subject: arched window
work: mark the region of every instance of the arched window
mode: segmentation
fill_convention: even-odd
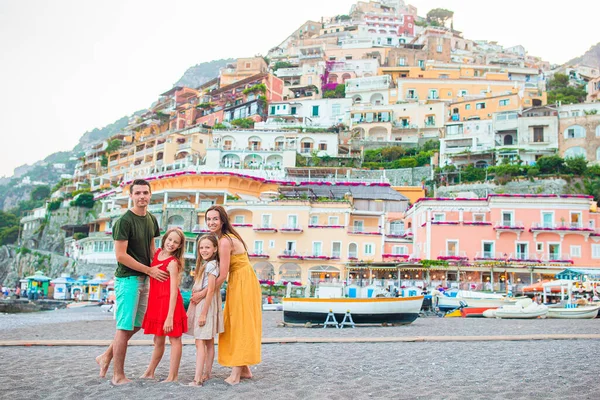
[[[564,138],[566,139],[579,138],[585,138],[586,134],[586,133],[585,129],[581,126],[577,125],[573,125],[564,130]]]
[[[512,145],[513,143],[513,139],[512,135],[508,135],[504,136],[503,144],[506,145]]]
[[[569,158],[582,157],[586,158],[586,152],[584,148],[582,147],[572,147],[568,149],[567,149],[564,154],[564,158]]]

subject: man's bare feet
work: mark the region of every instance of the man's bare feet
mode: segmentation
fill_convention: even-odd
[[[200,381],[195,380],[191,381],[188,385],[189,386],[202,386],[202,382]]]
[[[140,375],[140,379],[151,379],[151,380],[155,379],[155,377],[154,372],[152,372],[146,371],[141,377]]]
[[[246,366],[242,367],[242,373],[241,371],[240,378],[243,379],[252,379],[253,375],[249,367],[250,366]]]
[[[116,385],[121,385],[126,384],[132,382],[124,376],[120,378],[117,378],[113,377],[113,379],[111,381],[112,384],[118,386]]]
[[[103,378],[105,377],[109,367],[110,363],[106,362],[103,354],[99,355],[95,359],[100,368],[99,376]]]

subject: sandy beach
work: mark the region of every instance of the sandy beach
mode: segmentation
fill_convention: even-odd
[[[184,346],[179,383],[165,383],[135,379],[133,383],[118,387],[111,386],[109,380],[97,377],[98,369],[93,357],[104,350],[99,346],[62,346],[0,347],[0,361],[4,367],[0,379],[0,398],[23,399],[149,399],[166,397],[178,399],[209,396],[224,399],[257,396],[268,399],[333,399],[394,398],[417,399],[596,399],[600,395],[598,354],[599,340],[538,340],[530,341],[418,342],[396,343],[310,343],[264,344],[263,349],[263,362],[251,368],[255,378],[232,388],[221,381],[228,375],[228,370],[215,364],[214,377],[200,389],[185,386],[193,377],[195,350],[191,345]],[[282,319],[282,312],[264,312],[263,338],[327,337],[336,338],[369,338],[435,336],[527,335],[546,333],[571,335],[600,333],[600,319],[575,321],[563,320],[516,320],[419,318],[412,325],[396,327],[360,327],[355,329],[287,328],[277,326]],[[0,314],[0,340],[46,340],[50,339],[95,340],[111,339],[115,330],[112,315],[96,307],[27,314]],[[152,346],[130,346],[126,362],[126,372],[130,378],[136,378],[142,374],[150,358]],[[165,379],[168,373],[168,349],[157,371],[158,379]],[[138,333],[133,339],[152,339]]]

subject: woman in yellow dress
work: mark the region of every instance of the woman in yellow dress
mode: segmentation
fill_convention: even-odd
[[[216,205],[210,207],[205,214],[205,221],[209,230],[219,238],[219,260],[220,274],[216,281],[217,289],[222,284],[229,274],[224,316],[224,332],[219,335],[218,348],[218,363],[224,366],[232,367],[231,375],[224,381],[232,385],[239,383],[240,379],[249,379],[253,377],[249,365],[261,363],[262,315],[262,293],[260,285],[248,257],[246,244],[236,230],[232,227],[225,209],[221,206]],[[201,299],[201,291],[191,299],[195,302]]]

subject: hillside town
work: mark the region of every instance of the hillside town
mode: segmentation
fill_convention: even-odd
[[[600,162],[600,68],[584,65],[558,67],[528,53],[522,46],[504,47],[496,42],[471,40],[452,27],[451,15],[440,15],[438,24],[417,16],[417,9],[401,0],[358,1],[347,14],[306,22],[264,55],[238,58],[211,80],[198,87],[176,86],[160,94],[142,115],[134,115],[121,133],[88,146],[69,179],[64,179],[45,205],[31,211],[20,220],[19,245],[25,248],[51,251],[73,261],[63,271],[74,275],[104,273],[108,282],[116,264],[111,226],[130,207],[129,186],[137,177],[150,181],[153,195],[148,210],[157,217],[162,232],[171,227],[181,227],[186,235],[185,254],[188,276],[195,265],[197,235],[207,231],[204,213],[213,204],[223,205],[246,243],[256,273],[262,281],[284,283],[355,282],[390,287],[451,287],[465,289],[509,291],[550,278],[566,268],[600,268],[600,214],[593,196],[582,192],[541,191],[516,193],[462,191],[454,196],[438,195],[438,188],[461,182],[460,172],[470,167],[486,175],[493,167],[517,165],[526,171],[523,181],[533,180],[542,158],[583,159],[591,166]],[[548,101],[548,82],[560,74],[568,76],[568,84],[587,85],[586,101],[571,105]],[[366,169],[366,155],[401,148],[388,164]]]

